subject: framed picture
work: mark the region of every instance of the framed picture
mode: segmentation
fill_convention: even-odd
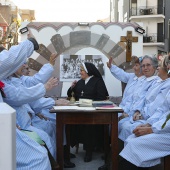
[[[80,65],[84,62],[89,62],[94,64],[101,74],[104,79],[105,74],[104,63],[104,56],[102,55],[71,55],[67,54],[69,55],[60,55],[60,81],[70,81],[79,80],[81,78],[80,73]]]

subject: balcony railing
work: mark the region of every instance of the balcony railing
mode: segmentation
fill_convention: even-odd
[[[164,35],[163,34],[159,35],[156,33],[149,33],[148,35],[144,35],[143,38],[143,43],[151,43],[164,42]]]
[[[134,16],[147,15],[152,15],[163,14],[164,16],[164,7],[156,6],[157,7],[153,6],[141,6],[137,8],[134,8],[134,7],[130,9],[130,16]]]

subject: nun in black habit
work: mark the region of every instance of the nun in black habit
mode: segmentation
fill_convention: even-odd
[[[71,92],[74,92],[74,96],[77,102],[80,98],[91,99],[94,101],[98,101],[105,100],[107,99],[109,95],[106,87],[102,77],[100,73],[97,69],[94,64],[86,62],[80,66],[80,70],[81,78],[79,81],[75,81],[73,82],[71,87],[69,88],[67,93],[68,97],[71,97],[73,93]],[[79,143],[83,143],[83,147],[86,151],[86,153],[84,159],[85,162],[90,162],[92,159],[92,152],[96,147],[99,148],[103,148],[104,134],[104,125],[75,125],[71,126],[71,135],[70,142],[72,147]]]

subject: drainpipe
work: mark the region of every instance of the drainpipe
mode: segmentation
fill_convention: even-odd
[[[170,18],[168,21],[168,30],[167,28],[168,32],[168,37],[167,35],[168,41],[168,54],[170,51]]]

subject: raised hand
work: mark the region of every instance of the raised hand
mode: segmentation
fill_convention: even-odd
[[[76,80],[72,83],[71,88],[74,88],[77,82]]]
[[[108,62],[107,63],[107,67],[110,68],[111,68],[112,61],[113,61],[112,57],[110,57]]]
[[[28,31],[27,38],[32,38],[36,39],[29,28],[28,27]]]
[[[58,81],[60,80],[57,78],[51,77],[53,78],[50,78],[44,86],[46,90],[47,91],[51,90],[51,89],[59,84]]]
[[[56,65],[55,64],[55,62],[56,58],[60,55],[58,55],[54,53],[52,53],[50,57],[50,61],[49,61],[52,66]]]

